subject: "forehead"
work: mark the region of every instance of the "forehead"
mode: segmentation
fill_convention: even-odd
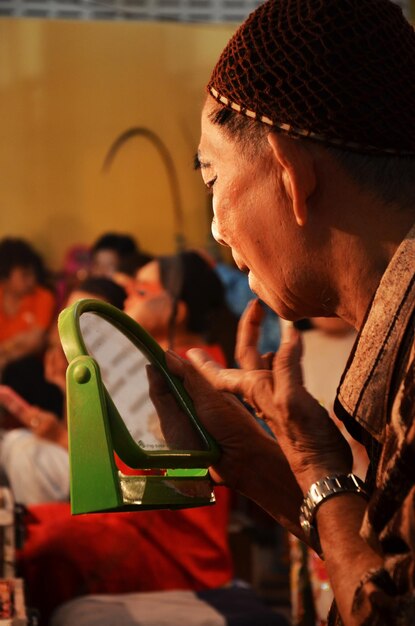
[[[199,154],[201,157],[211,155],[215,156],[217,154],[223,155],[233,151],[236,149],[234,142],[227,137],[221,127],[217,124],[213,124],[211,117],[218,109],[218,105],[214,99],[210,96],[208,96],[202,109],[201,122],[201,136],[199,146]]]
[[[157,261],[152,261],[137,270],[136,275],[136,279],[145,282],[152,283],[156,283],[160,282],[160,274],[159,265]]]
[[[31,276],[35,274],[35,269],[31,266],[25,266],[17,265],[12,268],[10,272],[10,275],[21,277]]]
[[[91,298],[100,300],[107,301],[105,298],[95,293],[85,291],[81,290],[74,290],[69,296],[67,301],[66,306],[69,306],[81,299],[87,298]]]
[[[208,95],[205,101],[204,105],[202,109],[201,119],[202,125],[202,134],[206,123],[208,126],[213,125],[210,119],[210,117],[214,112],[218,110],[218,105],[212,97]]]
[[[249,120],[242,119],[247,124],[231,124],[231,126],[223,126],[213,121],[217,113],[224,109],[209,95],[202,110],[201,123],[201,137],[198,152],[200,169],[206,169],[213,164],[219,163],[227,168],[236,164],[244,168],[252,168],[263,167],[263,158],[268,156],[269,146],[266,140],[266,133],[261,133],[261,125],[255,126],[249,126]],[[243,117],[238,113],[232,112],[236,118]]]

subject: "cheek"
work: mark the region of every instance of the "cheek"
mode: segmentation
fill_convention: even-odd
[[[129,297],[125,302],[124,307],[124,312],[131,317],[140,324],[140,302],[137,300],[133,298]]]
[[[167,296],[161,295],[148,301],[147,312],[148,316],[152,319],[157,320],[159,324],[165,324],[166,327],[171,314],[172,308],[170,300]]]
[[[245,210],[243,201],[237,193],[232,193],[232,190],[227,190],[227,192],[222,194],[218,194],[213,197],[212,208],[213,212],[212,229],[212,233],[215,239],[232,247],[236,244],[241,230],[243,227],[244,216]]]
[[[170,302],[164,294],[146,299],[144,298],[132,298],[127,300],[125,307],[125,312],[131,317],[145,328],[147,329],[166,327],[171,313],[171,307]]]

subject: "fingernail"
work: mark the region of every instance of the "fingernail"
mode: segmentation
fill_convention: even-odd
[[[193,349],[189,349],[186,353],[186,356],[191,360],[203,361],[207,360],[205,354],[203,350],[199,348],[191,348]]]
[[[281,344],[284,343],[289,343],[291,339],[294,327],[292,322],[285,320],[281,320]]]

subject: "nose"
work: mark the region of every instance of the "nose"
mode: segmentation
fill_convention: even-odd
[[[211,229],[212,235],[217,242],[221,245],[227,247],[229,247],[227,243],[225,241],[220,235],[218,229],[215,217],[213,217],[211,225]]]

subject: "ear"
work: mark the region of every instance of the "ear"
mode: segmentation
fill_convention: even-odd
[[[293,210],[296,221],[299,226],[303,226],[307,223],[308,214],[307,201],[316,188],[316,174],[314,164],[314,160],[310,152],[301,145],[301,142],[280,133],[268,133],[268,140],[274,155],[282,170],[282,179],[287,195],[291,198],[292,202]]]

